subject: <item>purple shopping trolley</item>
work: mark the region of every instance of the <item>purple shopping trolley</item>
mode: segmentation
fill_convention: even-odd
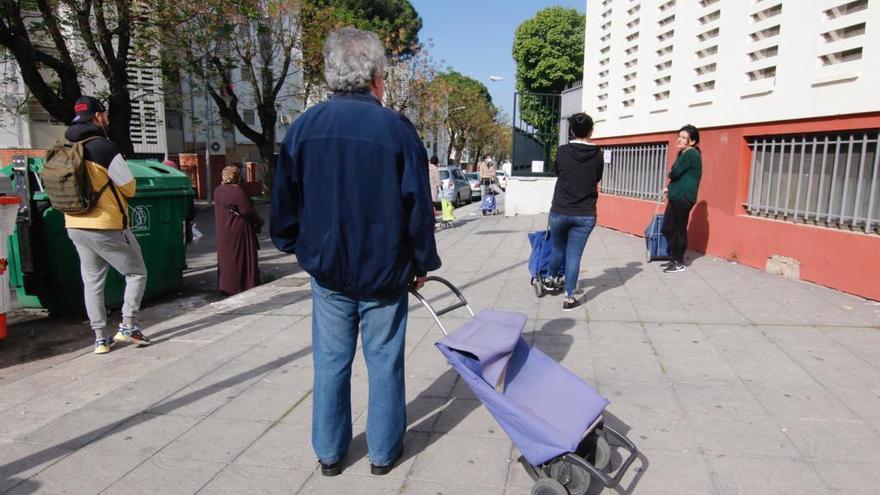
[[[529,346],[520,335],[528,319],[520,313],[484,309],[475,315],[460,292],[450,282],[438,277],[427,277],[448,286],[459,301],[438,311],[416,290],[411,292],[430,312],[446,336],[435,344],[509,436],[522,455],[519,460],[535,483],[531,494],[562,495],[584,495],[595,478],[608,488],[616,486],[639,452],[630,440],[603,422],[603,414],[608,401],[580,378],[539,350]],[[447,332],[438,316],[465,306],[472,317],[451,333]],[[612,448],[608,441],[628,452],[626,459],[612,467]]]

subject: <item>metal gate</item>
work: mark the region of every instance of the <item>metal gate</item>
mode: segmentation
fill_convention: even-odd
[[[561,95],[554,93],[540,93],[516,92],[514,98],[512,133],[513,138],[512,151],[512,175],[517,176],[541,176],[552,175],[555,156],[559,140],[559,128]]]

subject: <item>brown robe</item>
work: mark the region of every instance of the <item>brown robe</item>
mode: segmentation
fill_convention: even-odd
[[[226,294],[232,295],[259,285],[260,281],[258,262],[258,244],[254,226],[262,226],[263,221],[257,213],[251,200],[238,184],[221,184],[214,190],[216,236],[218,267],[218,276],[219,290]],[[238,216],[232,210],[239,211]]]

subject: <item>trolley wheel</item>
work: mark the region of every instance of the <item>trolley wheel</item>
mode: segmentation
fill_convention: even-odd
[[[568,492],[564,486],[557,480],[550,478],[543,478],[536,481],[531,490],[531,495],[568,495]]]
[[[539,298],[541,298],[545,295],[545,291],[542,282],[538,279],[532,279],[532,284],[534,288],[536,296]]]
[[[557,462],[551,466],[551,477],[563,485],[570,495],[585,495],[589,489],[591,482],[590,474],[582,467],[566,462]]]
[[[611,448],[604,436],[605,435],[597,435],[596,450],[593,465],[600,470],[605,470],[609,465],[611,458]]]

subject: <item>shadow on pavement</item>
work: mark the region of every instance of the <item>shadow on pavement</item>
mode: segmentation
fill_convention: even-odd
[[[59,444],[44,449],[14,461],[0,465],[0,486],[5,490],[25,484],[35,484],[29,480],[16,480],[14,476],[37,466],[59,460],[76,451],[101,439],[122,433],[135,426],[172,412],[180,408],[217,393],[223,393],[228,388],[260,376],[311,354],[312,347],[308,346],[299,350],[252,369],[166,402],[164,398],[143,410],[131,414],[120,420],[77,436]],[[223,314],[210,315],[202,319],[165,330],[156,334],[166,340],[191,333],[228,319],[228,313]],[[251,314],[281,306],[279,299],[288,299],[289,295],[274,297],[265,302],[241,308]],[[303,294],[309,291],[298,291]],[[13,480],[18,483],[10,484]]]
[[[629,262],[623,267],[608,268],[604,270],[605,275],[601,275],[584,280],[580,280],[578,284],[578,289],[583,289],[588,286],[593,285],[589,290],[580,297],[580,302],[585,303],[593,299],[602,293],[608,290],[623,286],[632,278],[643,270],[641,262]],[[607,276],[613,274],[614,276]]]

